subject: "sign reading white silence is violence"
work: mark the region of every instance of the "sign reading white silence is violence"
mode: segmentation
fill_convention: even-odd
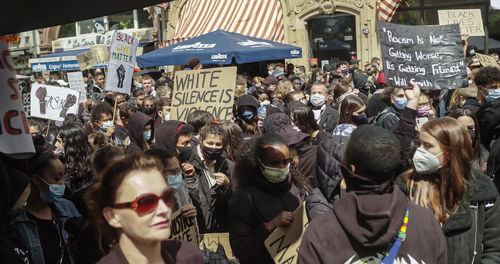
[[[387,85],[403,88],[410,88],[410,81],[414,81],[423,89],[437,90],[461,88],[466,87],[468,83],[459,24],[438,26],[411,26],[394,24],[378,21],[380,42],[382,51],[382,58]]]

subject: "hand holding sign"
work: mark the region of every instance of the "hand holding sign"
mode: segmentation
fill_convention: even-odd
[[[36,97],[39,99],[40,111],[41,114],[45,114],[46,112],[46,99],[47,91],[45,87],[39,87],[36,92]]]
[[[286,226],[290,225],[293,221],[294,217],[292,212],[282,211],[279,215],[269,222],[268,221],[267,226],[269,229],[271,231],[280,226]]]

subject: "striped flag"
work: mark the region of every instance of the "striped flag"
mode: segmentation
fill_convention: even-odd
[[[378,0],[377,3],[379,14],[379,19],[386,22],[390,22],[399,5],[401,1],[402,0]]]

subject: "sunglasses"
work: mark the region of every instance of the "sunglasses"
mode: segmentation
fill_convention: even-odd
[[[131,202],[119,203],[112,206],[117,209],[123,209],[130,208],[140,215],[144,215],[149,213],[156,209],[161,198],[164,201],[168,207],[173,208],[175,205],[175,193],[172,187],[168,188],[159,196],[155,194],[148,193],[138,196],[135,200]]]

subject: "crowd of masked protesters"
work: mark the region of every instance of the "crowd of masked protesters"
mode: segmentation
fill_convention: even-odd
[[[309,221],[298,252],[298,263],[500,263],[500,207],[498,191],[500,180],[496,179],[500,164],[500,67],[482,67],[474,56],[475,48],[469,47],[465,50],[469,87],[451,90],[423,90],[414,82],[410,90],[387,86],[380,58],[374,58],[363,66],[359,60],[341,61],[334,65],[314,66],[309,73],[304,67],[278,63],[268,64],[267,72],[259,76],[237,75],[232,121],[216,120],[210,112],[199,110],[189,113],[185,121],[170,119],[173,90],[172,75],[135,74],[130,95],[105,91],[105,72],[99,70],[86,73],[88,101],[80,104],[78,114],[68,114],[63,123],[30,118],[29,127],[36,153],[29,159],[14,159],[2,153],[0,165],[1,211],[0,263],[275,263],[263,243],[274,230],[294,223],[294,211],[304,203]],[[193,221],[199,234],[228,233],[231,248],[236,260],[213,261],[189,241],[170,239],[172,214],[180,210],[182,216]],[[61,86],[68,85],[55,73],[48,79],[40,78],[37,82]],[[191,58],[186,69],[203,68],[198,58]]]

